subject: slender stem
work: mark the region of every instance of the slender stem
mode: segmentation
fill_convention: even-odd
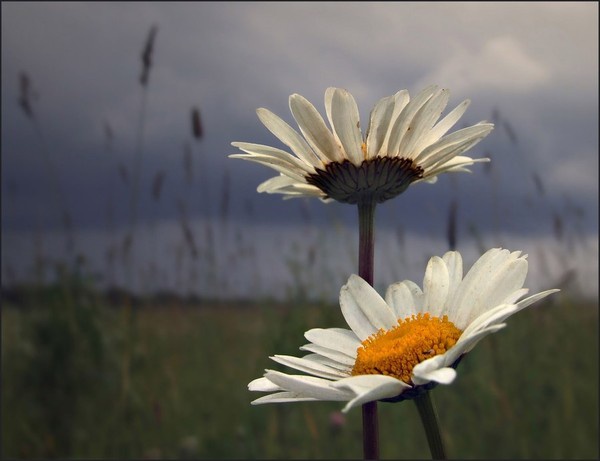
[[[447,460],[437,420],[437,416],[428,390],[414,399],[425,430],[432,458],[438,460]]]
[[[374,221],[375,207],[376,203],[369,199],[358,202],[359,220],[359,276],[373,286],[374,268]]]
[[[130,240],[129,253],[129,265],[127,273],[128,277],[129,289],[133,290],[135,285],[134,281],[135,263],[135,250],[134,246],[137,223],[137,216],[139,197],[140,182],[142,166],[142,162],[145,121],[146,117],[147,95],[147,85],[142,86],[142,97],[138,123],[137,136],[134,155],[133,174],[133,181],[129,207],[130,228],[129,233]]]
[[[365,460],[379,460],[379,446],[377,401],[372,401],[363,404],[362,409],[363,433],[363,452]]]
[[[359,222],[359,276],[361,277],[371,285],[373,285],[374,267],[374,216],[376,203],[369,197],[358,202]],[[379,460],[378,420],[377,413],[377,401],[366,402],[362,407],[363,433],[363,447],[364,459],[369,460]]]

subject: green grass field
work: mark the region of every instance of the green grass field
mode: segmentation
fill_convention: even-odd
[[[362,458],[361,412],[358,408],[346,415],[345,424],[331,425],[330,418],[344,406],[335,402],[314,402],[279,405],[251,406],[249,402],[260,394],[247,392],[247,383],[262,374],[264,368],[284,369],[267,358],[274,354],[301,354],[297,348],[304,344],[303,331],[315,327],[346,327],[338,306],[260,304],[238,305],[215,304],[184,307],[177,303],[141,308],[130,318],[125,308],[108,308],[94,295],[78,293],[66,299],[61,293],[38,300],[44,309],[22,309],[3,303],[2,314],[2,458],[184,458],[236,459]],[[561,295],[509,318],[507,328],[483,340],[458,368],[458,379],[451,385],[432,390],[449,458],[522,458],[571,459],[598,458],[598,306],[596,302],[574,302]],[[389,459],[429,458],[428,446],[413,402],[379,404],[381,457]]]

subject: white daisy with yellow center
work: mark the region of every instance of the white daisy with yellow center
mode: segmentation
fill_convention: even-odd
[[[446,172],[468,171],[467,166],[489,159],[475,159],[461,155],[488,135],[493,128],[493,123],[481,122],[446,135],[462,116],[469,104],[469,100],[465,100],[438,122],[449,100],[449,90],[432,85],[426,88],[411,100],[406,89],[380,100],[371,111],[368,128],[364,138],[361,132],[358,107],[352,95],[347,90],[331,87],[325,91],[325,108],[331,130],[314,106],[299,94],[290,95],[289,102],[291,112],[300,129],[301,135],[277,115],[264,108],[258,108],[257,113],[261,121],[293,154],[274,147],[244,142],[232,142],[245,153],[230,156],[260,163],[276,170],[281,174],[258,185],[258,192],[280,193],[290,197],[315,196],[327,201],[334,200],[345,203],[356,203],[366,195],[378,204],[403,192],[410,184],[422,181],[435,182],[439,174]]]
[[[276,362],[307,374],[299,375],[270,370],[249,384],[249,390],[271,393],[253,401],[253,404],[324,400],[348,402],[343,412],[367,402],[380,400],[395,401],[412,398],[438,384],[449,384],[455,379],[457,362],[484,337],[505,327],[504,320],[524,308],[558,290],[548,290],[520,300],[529,290],[523,287],[528,268],[526,255],[504,249],[492,249],[482,255],[463,278],[461,253],[450,251],[442,257],[431,257],[426,269],[422,289],[415,283],[407,280],[390,285],[384,299],[362,278],[352,275],[340,291],[340,303],[343,315],[350,328],[311,329],[304,334],[309,343],[299,348],[310,353],[302,358],[277,354],[271,358]]]

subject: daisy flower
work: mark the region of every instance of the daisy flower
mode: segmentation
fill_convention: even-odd
[[[446,134],[464,113],[470,102],[465,100],[438,122],[449,100],[449,90],[432,85],[426,88],[411,100],[406,89],[391,96],[382,98],[372,109],[366,134],[362,135],[357,104],[351,94],[344,89],[329,87],[325,93],[325,108],[331,130],[314,106],[299,94],[290,95],[289,102],[291,112],[300,130],[301,134],[276,115],[265,108],[258,108],[257,113],[260,120],[292,153],[270,146],[245,142],[233,142],[243,153],[229,156],[260,163],[277,171],[281,174],[258,185],[258,192],[280,193],[290,197],[314,196],[326,201],[336,201],[353,204],[366,197],[379,204],[403,192],[410,184],[422,181],[435,182],[438,175],[444,172],[468,171],[467,166],[489,159],[475,159],[461,155],[488,135],[494,124],[483,122]]]
[[[462,259],[460,253],[452,251],[428,261],[422,289],[415,283],[407,280],[393,284],[388,288],[384,299],[362,278],[352,275],[340,291],[340,303],[343,315],[350,328],[311,329],[304,334],[309,343],[299,348],[310,353],[302,358],[276,354],[271,360],[306,374],[290,374],[268,369],[264,376],[249,383],[249,390],[271,393],[253,401],[252,404],[326,400],[347,402],[342,411],[376,400],[397,401],[413,398],[439,384],[449,384],[455,379],[458,362],[484,337],[503,328],[508,317],[537,301],[559,290],[548,290],[520,300],[528,291],[523,285],[528,270],[527,255],[498,248],[490,250],[480,257],[463,278]]]

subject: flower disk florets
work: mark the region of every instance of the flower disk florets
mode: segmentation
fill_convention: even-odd
[[[454,346],[462,333],[445,315],[441,318],[419,313],[403,320],[398,320],[398,325],[389,330],[381,330],[364,341],[357,352],[357,356],[351,375],[373,374],[394,376],[406,383],[412,384],[411,374],[414,366],[421,362],[434,356],[442,354]]]

